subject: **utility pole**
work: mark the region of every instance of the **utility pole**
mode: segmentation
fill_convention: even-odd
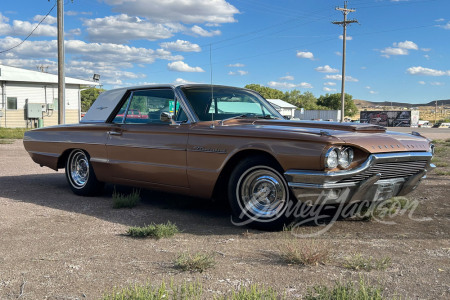
[[[344,122],[345,115],[344,111],[345,107],[345,76],[346,54],[346,37],[347,25],[353,23],[358,23],[357,19],[347,20],[347,16],[350,12],[354,12],[357,10],[353,9],[348,9],[347,6],[347,1],[345,1],[344,4],[344,8],[336,7],[336,11],[337,10],[342,12],[344,17],[344,21],[337,21],[331,22],[334,24],[343,26],[343,49],[342,58],[343,56],[342,63],[342,73],[341,96],[341,122]]]
[[[435,125],[437,122],[437,112],[438,106],[437,101],[435,101]]]
[[[65,72],[64,67],[65,63],[64,54],[64,4],[63,0],[57,0],[57,29],[58,61],[58,124],[65,124]]]

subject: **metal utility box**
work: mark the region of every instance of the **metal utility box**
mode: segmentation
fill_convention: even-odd
[[[0,117],[3,117],[3,111],[0,111]]]
[[[28,103],[26,107],[26,113],[27,119],[37,119],[42,118],[42,104],[38,103]]]
[[[47,106],[47,110],[54,110],[54,105],[52,103],[48,103]]]

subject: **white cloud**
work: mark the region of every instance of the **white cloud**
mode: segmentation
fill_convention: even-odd
[[[448,23],[444,25],[439,25],[437,26],[446,30],[450,30],[450,22],[446,22]]]
[[[234,15],[239,13],[238,9],[224,0],[211,0],[207,1],[201,0],[154,0],[150,1],[146,0],[102,0],[113,7],[113,11],[125,14],[145,17],[158,22],[172,22],[195,23],[215,23],[219,24],[236,22]]]
[[[57,22],[57,18],[50,15],[49,15],[46,17],[43,15],[36,15],[33,19],[33,21],[38,22],[40,22],[45,17],[45,20],[41,23],[43,24],[47,24],[51,25],[52,24],[56,24]]]
[[[204,72],[204,70],[202,68],[198,67],[192,67],[182,61],[176,61],[168,64],[168,68],[170,71],[185,72]]]
[[[446,71],[439,70],[428,68],[426,68],[419,66],[415,67],[411,67],[407,69],[407,73],[411,74],[412,75],[433,76],[446,76],[444,75],[450,76],[450,70]]]
[[[314,56],[312,52],[307,52],[297,51],[297,57],[300,58],[310,59],[313,60],[314,58]]]
[[[78,40],[69,40],[65,42],[65,47],[67,56],[66,71],[67,75],[78,78],[91,79],[94,72],[102,75],[102,83],[106,84],[106,81],[114,82],[114,85],[118,85],[117,80],[141,78],[146,75],[131,72],[123,71],[128,68],[132,68],[134,64],[140,64],[144,65],[154,63],[157,59],[170,60],[182,60],[182,56],[173,56],[169,51],[162,49],[155,50],[108,43],[88,43]],[[7,53],[1,61],[5,64],[20,67],[25,67],[31,69],[35,69],[36,65],[44,65],[49,66],[49,72],[56,73],[57,43],[55,39],[50,41],[25,41],[23,45]],[[18,44],[22,40],[18,38],[7,37],[0,40],[0,50],[6,49]]]
[[[178,79],[175,79],[173,83],[176,84],[192,84],[197,83],[192,81],[191,81],[180,78],[176,78]]]
[[[305,82],[302,82],[297,84],[285,82],[281,82],[271,81],[267,84],[271,87],[274,88],[284,89],[301,88],[308,89],[314,87],[310,84]]]
[[[92,15],[92,12],[85,12],[71,11],[67,11],[66,10],[65,15],[70,16],[85,15]]]
[[[230,64],[226,66],[228,67],[245,67],[245,65],[240,63],[234,63],[236,64]]]
[[[372,88],[370,86],[366,86],[365,88],[370,90]]]
[[[353,37],[351,36],[346,36],[346,40],[349,41],[353,40]],[[343,40],[343,35],[339,35],[339,39]]]
[[[426,85],[426,82],[424,81],[419,81],[418,83],[422,85]]]
[[[232,76],[236,75],[240,75],[243,76],[248,74],[248,71],[240,70],[235,71],[237,72],[233,71],[228,72],[228,75],[232,75]]]
[[[323,87],[323,91],[328,92],[336,92],[337,90],[333,88]]]
[[[438,18],[440,19],[436,19],[435,22],[443,22],[446,20],[443,18]]]
[[[394,43],[393,44],[394,47],[388,47],[379,51],[381,52],[383,57],[389,58],[390,56],[403,55],[409,55],[409,50],[418,50],[419,48],[417,44],[411,41],[405,40],[407,41],[402,42]]]
[[[442,86],[445,84],[442,82],[430,82],[430,85],[435,86]]]
[[[121,15],[109,16],[103,18],[89,19],[84,20],[83,25],[87,27],[88,39],[93,42],[127,43],[131,40],[148,40],[153,41],[161,39],[166,39],[172,37],[174,33],[184,30],[186,29],[180,24],[158,24],[152,23],[138,17],[132,17],[122,13]]]
[[[12,25],[8,23],[10,19],[0,14],[0,35],[21,36],[27,36],[35,29],[32,36],[47,36],[56,37],[57,33],[57,29],[56,26],[51,25],[43,23],[37,28],[38,23],[31,23],[27,21],[13,20]]]
[[[208,31],[197,25],[195,25],[189,29],[191,30],[186,32],[189,33],[190,33],[196,36],[206,37],[210,37],[220,35],[222,31],[218,30],[214,30]]]
[[[409,51],[407,49],[397,48],[388,47],[380,51],[384,54],[381,56],[388,58],[391,56],[398,55],[408,55],[409,53]]]
[[[394,46],[399,48],[411,50],[418,50],[418,45],[411,41],[407,41],[407,40],[403,42],[395,43],[393,44]]]
[[[339,70],[331,67],[328,65],[324,65],[326,66],[320,66],[314,69],[316,70],[316,71],[324,73],[335,73],[339,72]]]
[[[201,50],[200,46],[197,44],[190,43],[189,41],[181,40],[177,40],[174,42],[169,42],[161,43],[160,46],[165,49],[172,51],[189,52],[200,52]]]
[[[371,94],[378,94],[378,92],[372,90],[368,92]]]
[[[324,86],[336,86],[336,83],[334,82],[326,82],[325,81]]]
[[[337,75],[338,74],[334,75],[327,75],[323,78],[325,79],[336,80],[342,80],[342,75]],[[358,82],[359,80],[350,76],[346,76],[345,79],[345,81],[350,82]]]
[[[288,75],[285,76],[280,78],[280,80],[286,80],[293,81],[294,80],[294,76]]]
[[[5,23],[9,22],[9,18],[5,16],[0,12],[0,25],[1,23]]]

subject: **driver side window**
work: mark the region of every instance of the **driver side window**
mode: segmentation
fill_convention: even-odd
[[[175,96],[172,89],[151,89],[147,90],[134,91],[131,96],[123,105],[117,114],[113,121],[114,123],[137,124],[168,124],[161,121],[160,118],[162,112],[167,112],[173,114],[175,113]]]

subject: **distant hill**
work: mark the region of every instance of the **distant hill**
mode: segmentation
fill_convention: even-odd
[[[384,106],[391,107],[389,106],[398,107],[410,107],[431,106],[435,106],[437,101],[437,105],[440,106],[444,105],[445,106],[450,106],[450,99],[446,100],[438,100],[432,101],[428,103],[420,104],[416,104],[397,102],[383,101],[385,102],[374,102],[363,100],[355,99],[354,101],[357,106],[360,107],[367,107]]]

